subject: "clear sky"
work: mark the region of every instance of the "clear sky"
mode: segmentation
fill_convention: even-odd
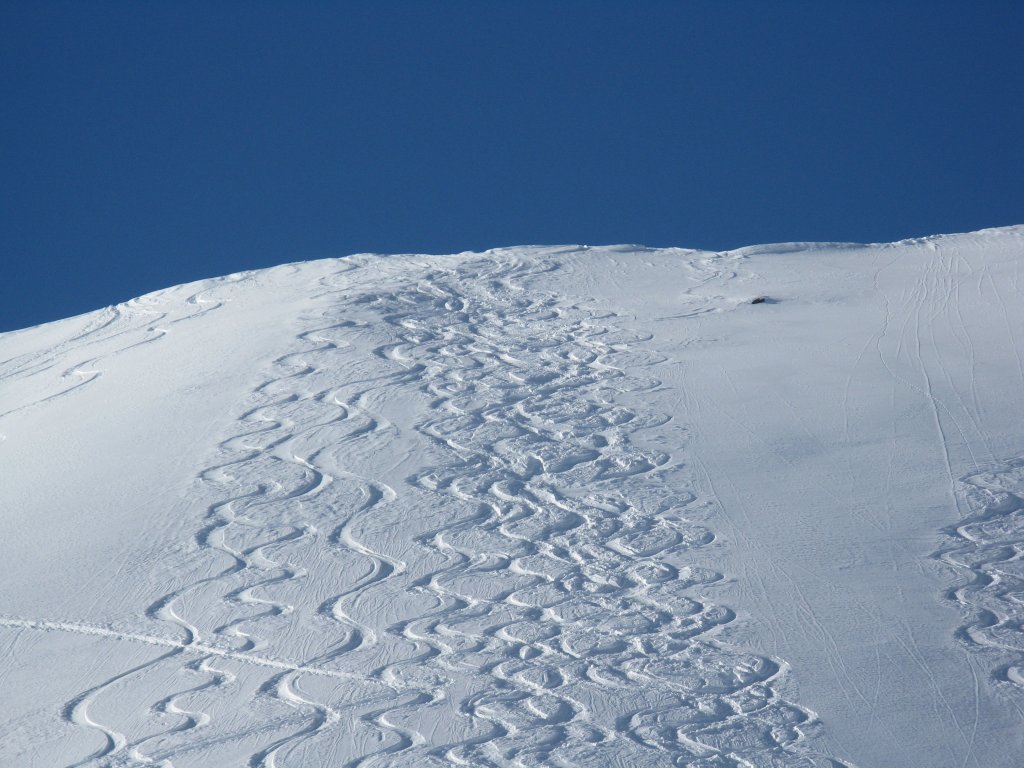
[[[1024,2],[682,2],[283,2],[0,2],[0,331],[13,329],[97,308],[180,282],[289,261],[368,251],[441,253],[529,243],[637,243],[723,249],[754,243],[799,240],[881,241],[1024,222]]]

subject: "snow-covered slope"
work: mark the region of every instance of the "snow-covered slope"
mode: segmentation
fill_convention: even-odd
[[[80,317],[0,336],[0,762],[12,766],[720,766],[1005,767],[1024,764],[1024,303],[1021,299],[1024,227],[880,245],[790,244],[719,253],[635,247],[514,248],[451,256],[361,256],[296,264],[173,288]]]

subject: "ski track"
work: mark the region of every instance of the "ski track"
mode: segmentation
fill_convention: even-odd
[[[0,413],[0,419],[18,412],[36,408],[55,399],[66,397],[102,376],[102,362],[133,348],[158,341],[176,324],[196,319],[221,307],[223,302],[204,295],[210,291],[203,290],[187,296],[183,302],[177,302],[169,291],[157,292],[106,308],[89,317],[85,325],[54,346],[0,361],[0,386],[10,381],[42,376],[56,368],[65,367],[60,371],[57,389],[39,398]],[[215,283],[232,283],[243,280],[248,276],[240,274],[220,279]],[[99,347],[95,355],[87,356],[86,350]],[[68,365],[68,359],[75,359],[74,363]]]
[[[167,573],[188,575],[139,614],[139,628],[162,626],[163,634],[19,617],[0,619],[0,626],[78,633],[154,647],[160,653],[74,696],[63,709],[66,720],[97,733],[100,746],[75,766],[216,765],[220,750],[246,749],[249,768],[277,768],[316,763],[353,766],[844,766],[815,750],[816,715],[778,694],[786,663],[727,645],[716,638],[735,615],[701,593],[724,576],[689,562],[687,553],[713,544],[714,534],[699,523],[714,500],[696,498],[680,426],[678,455],[645,446],[644,435],[670,419],[644,408],[644,394],[660,387],[657,356],[612,313],[589,309],[533,287],[544,271],[557,269],[557,252],[539,260],[499,251],[467,258],[426,260],[389,291],[366,290],[353,266],[321,280],[319,298],[333,302],[324,314],[307,317],[293,349],[277,358],[197,481],[197,493],[211,500],[189,546],[168,555]],[[993,514],[956,530],[964,544],[941,555],[946,562],[969,562],[976,578],[955,597],[986,610],[965,633],[974,642],[1021,638],[998,620],[1014,593],[992,588],[1008,578],[1001,569],[1019,567],[1019,541],[1009,548],[991,523],[1008,518]],[[375,410],[376,394],[411,390],[429,406],[412,428],[438,460],[394,487],[365,470],[401,429]],[[74,350],[117,333],[125,312],[115,309],[94,320],[67,345]],[[56,365],[57,353],[7,362],[0,376],[35,374]],[[135,695],[151,698],[121,723],[97,713]],[[1001,672],[1009,683],[1022,684],[1024,670],[1013,664]],[[985,552],[1008,554],[979,563],[974,552],[983,540]],[[364,360],[350,341],[357,335],[374,353]],[[724,274],[709,258],[709,279]],[[165,317],[146,315],[146,329]]]
[[[997,689],[1019,701],[1024,689],[1024,632],[1022,602],[1024,598],[1024,456],[1007,461],[995,463],[987,469],[965,477],[956,486],[966,514],[959,522],[945,530],[946,540],[934,557],[955,569],[967,580],[948,591],[947,596],[961,608],[966,622],[957,630],[957,636],[968,648],[986,653],[991,660],[991,679]]]

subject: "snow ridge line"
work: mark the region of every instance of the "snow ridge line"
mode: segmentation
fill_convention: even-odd
[[[1020,602],[1024,590],[1024,457],[1018,457],[964,477],[958,484],[957,491],[968,513],[961,521],[945,529],[946,543],[932,556],[965,577],[966,581],[950,589],[945,595],[960,606],[966,620],[955,634],[968,648],[992,654],[994,668],[990,676],[996,688],[1019,700],[1024,691],[1024,608]]]

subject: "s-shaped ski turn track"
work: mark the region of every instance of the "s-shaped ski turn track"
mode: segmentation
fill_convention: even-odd
[[[171,588],[144,605],[130,630],[56,617],[6,617],[5,627],[100,637],[160,651],[74,693],[61,710],[70,723],[99,737],[70,764],[78,766],[245,764],[254,768],[310,764],[369,765],[839,765],[815,750],[816,715],[777,694],[785,662],[722,642],[718,635],[736,616],[703,593],[724,575],[689,561],[695,549],[715,547],[715,534],[701,522],[714,500],[697,497],[685,456],[685,427],[644,404],[666,359],[644,347],[651,337],[609,311],[582,307],[578,300],[539,288],[560,266],[558,250],[506,251],[448,259],[420,257],[387,274],[368,275],[369,258],[317,276],[313,308],[301,312],[290,346],[272,359],[196,480],[190,499],[208,498],[191,536],[166,552],[158,568]],[[647,433],[671,449],[640,447],[636,438]]]
[[[623,247],[516,248],[446,257],[366,255],[294,265],[171,289],[77,319],[0,337],[0,452],[10,471],[2,491],[9,586],[0,595],[0,647],[16,662],[0,670],[0,761],[25,765],[285,768],[289,766],[792,766],[955,765],[1009,768],[1021,740],[1006,736],[1023,711],[1017,579],[1020,508],[1019,453],[1003,373],[1021,379],[1020,356],[1001,356],[984,333],[1024,339],[1024,318],[1005,297],[985,303],[986,286],[1003,285],[1020,235],[1014,230],[880,246],[767,246],[726,253]],[[967,580],[951,588],[950,564]]]

